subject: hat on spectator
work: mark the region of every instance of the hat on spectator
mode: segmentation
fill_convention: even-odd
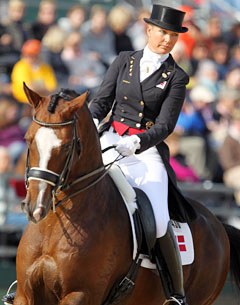
[[[185,12],[169,7],[161,5],[155,4],[154,3],[152,10],[152,12],[150,18],[144,18],[145,23],[149,23],[167,30],[171,30],[171,31],[180,33],[184,33],[188,31],[188,27],[182,27],[183,19],[184,21]]]
[[[35,39],[30,39],[32,40],[28,40],[23,44],[22,49],[22,53],[23,55],[34,56],[39,55],[39,54],[41,51],[41,43],[40,41]]]
[[[194,89],[191,90],[189,95],[192,102],[201,101],[206,103],[210,103],[214,101],[215,100],[215,96],[214,95],[209,89],[202,85],[198,85],[192,88]]]

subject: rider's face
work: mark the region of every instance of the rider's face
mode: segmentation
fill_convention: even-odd
[[[149,24],[148,25],[147,29],[148,41],[148,45],[151,51],[162,55],[171,52],[178,39],[179,33],[175,32],[161,28],[160,27]]]

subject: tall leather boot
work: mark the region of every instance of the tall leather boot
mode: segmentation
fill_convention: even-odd
[[[186,302],[184,288],[184,284],[182,266],[180,254],[177,242],[173,230],[171,223],[169,222],[166,234],[162,237],[157,239],[155,247],[156,262],[159,273],[163,283],[163,286],[167,299],[164,304],[175,305],[188,305]]]

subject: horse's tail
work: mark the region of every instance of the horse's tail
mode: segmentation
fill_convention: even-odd
[[[227,224],[224,224],[225,229],[227,233],[230,243],[230,271],[232,278],[234,281],[238,289],[240,290],[240,242],[240,230],[239,230],[232,226]]]

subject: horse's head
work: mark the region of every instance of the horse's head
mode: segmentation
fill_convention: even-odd
[[[93,168],[97,168],[102,164],[101,157],[96,154],[91,146],[95,147],[100,150],[100,145],[96,135],[96,129],[93,123],[91,116],[85,103],[87,92],[79,96],[74,91],[62,89],[58,94],[46,97],[41,97],[35,92],[31,90],[24,83],[24,90],[27,97],[34,110],[33,122],[30,125],[26,134],[26,140],[28,144],[28,152],[26,170],[26,177],[27,195],[22,204],[23,209],[27,214],[29,219],[34,222],[38,222],[46,216],[52,206],[54,207],[55,201],[58,196],[61,200],[66,195],[66,191],[74,182],[78,177],[85,174]],[[95,153],[95,161],[89,163],[86,159]]]

